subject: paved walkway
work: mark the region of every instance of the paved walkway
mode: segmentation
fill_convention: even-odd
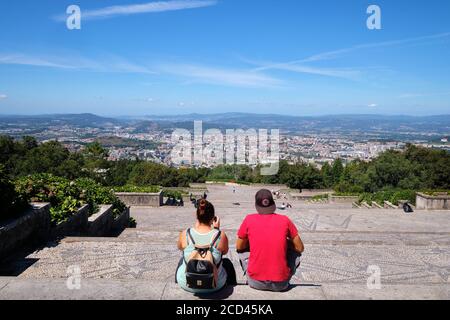
[[[418,211],[410,215],[405,214],[400,210],[370,209],[352,209],[350,205],[309,204],[301,201],[291,202],[295,208],[281,212],[290,217],[299,228],[306,247],[301,268],[293,278],[291,291],[280,294],[255,291],[246,286],[234,249],[237,230],[245,215],[254,211],[253,198],[257,189],[252,187],[237,187],[235,195],[230,186],[209,186],[209,199],[216,207],[216,212],[222,219],[222,227],[229,236],[232,247],[228,256],[234,262],[240,285],[208,298],[251,299],[450,299],[450,211]],[[10,275],[0,278],[0,299],[169,299],[194,299],[198,298],[184,292],[173,283],[175,268],[180,255],[175,246],[179,231],[192,225],[195,215],[194,208],[189,204],[183,208],[132,208],[132,216],[138,221],[138,229],[126,229],[118,238],[68,238],[22,257],[15,257],[0,267],[0,275]],[[81,290],[69,290],[66,284],[69,266],[78,266],[81,273]],[[367,286],[369,266],[380,271],[381,289],[370,290]]]

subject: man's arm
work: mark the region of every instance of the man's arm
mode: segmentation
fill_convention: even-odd
[[[294,250],[296,252],[302,254],[304,250],[304,245],[299,235],[298,235],[293,239],[288,239],[289,244],[290,248]]]
[[[238,238],[236,244],[236,248],[237,252],[245,252],[249,250],[249,243],[248,239],[244,239]]]

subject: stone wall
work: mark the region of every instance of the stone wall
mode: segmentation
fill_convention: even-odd
[[[417,193],[416,196],[416,208],[418,209],[429,210],[446,210],[450,209],[450,196],[446,194],[438,195],[434,196],[428,195],[421,193]]]
[[[285,190],[289,189],[289,187],[285,184],[276,184],[270,185],[258,183],[253,183],[249,185],[253,187],[258,187],[267,189],[275,191],[278,191],[282,189]]]
[[[139,206],[158,207],[163,206],[163,199],[162,192],[156,193],[124,193],[116,193],[116,196],[128,206]]]
[[[198,189],[207,189],[207,187],[208,187],[206,183],[190,183],[189,186],[189,188]]]
[[[5,257],[10,253],[18,249],[22,246],[30,242],[40,242],[45,240],[50,230],[50,204],[32,204],[32,208],[31,208],[21,216],[13,220],[8,221],[0,225],[0,260]]]
[[[294,200],[301,200],[305,201],[310,200],[315,196],[306,194],[298,193],[290,193],[291,198]]]
[[[129,226],[130,212],[127,207],[122,214],[115,218],[114,217],[111,205],[101,205],[99,212],[89,217],[89,206],[85,205],[75,214],[63,222],[55,226],[52,226],[50,215],[50,204],[42,203],[33,203],[31,208],[18,218],[7,221],[0,225],[0,260],[10,254],[16,251],[26,244],[31,244],[35,247],[51,239],[62,238],[68,236],[108,236],[121,233],[120,232]]]
[[[130,218],[130,209],[131,208],[127,207],[124,212],[113,220],[111,232],[114,234],[119,234],[121,231],[129,226]]]
[[[88,220],[89,214],[89,205],[85,205],[79,209],[77,213],[76,213],[70,217],[65,221],[55,226],[51,231],[50,238],[59,238],[69,236],[79,236],[83,235],[87,233]]]
[[[112,209],[112,205],[101,205],[98,213],[94,214],[88,218],[87,229],[87,235],[95,237],[96,236],[106,236],[112,231],[114,219]]]
[[[356,202],[359,200],[359,196],[340,196],[330,195],[329,198],[330,203],[350,203]]]

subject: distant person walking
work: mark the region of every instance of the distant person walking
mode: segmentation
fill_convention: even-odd
[[[247,277],[249,287],[259,290],[274,291],[286,291],[289,287],[289,281],[295,273],[300,264],[301,255],[304,250],[304,246],[297,229],[290,219],[286,216],[280,215],[275,213],[276,207],[272,194],[269,190],[264,189],[257,192],[255,199],[255,206],[258,213],[249,215],[244,220],[237,234],[238,238],[236,245],[242,269]]]

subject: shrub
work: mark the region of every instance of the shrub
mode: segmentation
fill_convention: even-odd
[[[388,201],[397,206],[400,200],[405,200],[415,205],[416,199],[416,192],[412,190],[404,190],[389,189],[381,191],[374,193],[364,193],[360,194],[358,202],[360,203],[364,201],[370,204],[373,201],[383,206],[384,201]]]
[[[172,197],[177,200],[181,200],[183,195],[182,192],[173,190],[164,190],[162,193],[163,197]]]
[[[93,180],[88,178],[81,178],[74,181],[75,185],[81,190],[80,199],[86,203],[90,205],[90,213],[93,214],[99,211],[99,205],[104,204],[111,204],[113,207],[113,214],[115,217],[119,215],[124,211],[126,207],[124,203],[118,199],[115,195],[113,189],[102,186]]]
[[[320,195],[316,195],[312,197],[312,200],[327,200],[329,198],[328,194],[322,194]]]
[[[354,192],[336,192],[332,195],[337,196],[348,196],[346,197],[350,196],[352,197],[356,196],[360,196],[360,193]]]
[[[16,181],[16,190],[21,194],[25,195],[28,200],[39,202],[49,202],[51,205],[50,213],[52,222],[56,224],[61,223],[77,212],[79,208],[88,203],[90,210],[90,214],[97,212],[100,204],[113,204],[113,215],[118,215],[126,209],[125,204],[117,198],[112,190],[102,186],[91,179],[81,178],[74,181],[70,181],[64,178],[54,176],[50,174],[37,174],[22,178]]]
[[[21,194],[16,191],[14,185],[7,177],[2,167],[0,167],[0,203],[2,207],[0,214],[0,221],[13,217],[22,212],[28,207],[28,202],[26,198]]]
[[[56,224],[60,223],[66,220],[76,213],[83,204],[81,201],[71,196],[68,196],[60,203],[56,206],[50,208],[51,221]]]
[[[446,190],[442,189],[440,190],[422,190],[419,192],[426,194],[426,195],[435,196],[439,194],[445,194],[450,195],[450,190]]]
[[[18,179],[15,183],[17,191],[22,194],[25,194],[30,201],[37,202],[50,202],[52,206],[56,206],[64,201],[64,199],[70,196],[76,199],[80,193],[80,191],[75,185],[75,184],[64,178],[54,176],[50,174],[36,174]]]
[[[129,223],[128,227],[131,228],[135,228],[137,227],[137,223],[135,219],[132,217],[129,218]]]
[[[395,192],[389,201],[396,205],[398,204],[399,200],[406,200],[410,203],[414,205],[416,204],[416,192],[413,190],[402,190]]]

